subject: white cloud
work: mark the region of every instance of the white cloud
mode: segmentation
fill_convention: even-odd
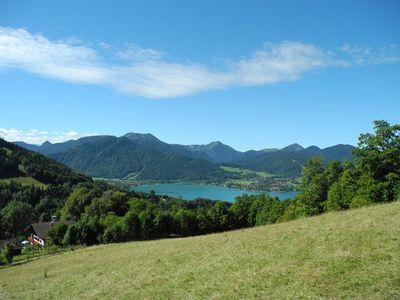
[[[0,128],[0,137],[6,140],[11,142],[16,141],[21,141],[32,144],[41,144],[46,141],[49,141],[53,143],[57,143],[66,141],[70,140],[74,140],[86,136],[90,136],[97,135],[94,133],[79,133],[74,131],[62,132],[54,132],[50,134],[46,131],[36,130],[38,129],[32,129],[28,131],[23,131],[15,129]]]
[[[352,45],[346,44],[341,47],[341,51],[349,56],[349,60],[354,64],[359,65],[379,64],[396,63],[400,63],[400,45],[387,45],[377,48],[373,48],[368,46],[362,45]]]
[[[48,77],[83,84],[93,84],[108,87],[129,95],[153,98],[161,98],[182,96],[215,89],[225,89],[234,86],[249,86],[275,84],[281,82],[298,80],[305,74],[314,70],[330,66],[344,66],[400,62],[400,50],[398,46],[388,46],[378,49],[373,49],[369,47],[345,45],[337,52],[327,51],[314,45],[288,41],[277,44],[266,43],[263,47],[250,55],[224,64],[218,69],[205,65],[189,63],[180,63],[163,59],[163,53],[153,49],[144,49],[131,44],[121,48],[104,43],[100,43],[97,50],[93,47],[85,46],[80,40],[51,40],[40,34],[33,34],[24,29],[17,29],[0,27],[0,68],[10,69],[14,68]]]
[[[118,58],[129,61],[137,61],[156,60],[161,59],[163,55],[163,53],[159,51],[152,49],[147,48],[149,49],[142,48],[132,44],[129,44],[129,45],[122,49],[116,49],[115,54]],[[113,47],[112,46],[108,46],[108,50],[113,49]]]

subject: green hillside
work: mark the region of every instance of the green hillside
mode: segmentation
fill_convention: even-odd
[[[112,178],[119,178],[130,177],[130,179],[167,181],[172,180],[205,180],[246,179],[238,173],[226,172],[218,166],[222,163],[231,167],[249,169],[256,172],[262,172],[289,177],[297,177],[301,174],[302,168],[306,161],[315,156],[321,156],[325,162],[333,160],[351,160],[354,147],[349,145],[338,145],[323,149],[314,146],[305,149],[297,144],[290,145],[282,149],[268,149],[257,151],[240,152],[220,142],[213,142],[206,145],[182,145],[165,143],[150,134],[128,133],[121,137],[109,136],[94,136],[53,144],[46,142],[40,146],[27,144],[22,142],[15,143],[30,150],[36,151],[60,162],[79,172],[95,177]]]
[[[393,299],[400,298],[400,202],[329,214],[284,223],[197,237],[113,244],[90,247],[32,261],[24,264],[0,269],[0,299],[7,299],[175,299],[227,299],[308,298]]]
[[[48,221],[52,215],[58,212],[63,206],[66,199],[77,184],[92,183],[92,179],[76,172],[61,164],[38,153],[30,151],[0,138],[0,239],[6,239],[16,237],[22,237],[23,229],[32,222],[43,221]]]
[[[55,185],[67,183],[77,183],[90,180],[89,178],[77,173],[65,166],[55,161],[37,153],[27,150],[12,143],[10,143],[0,138],[0,179],[15,179],[15,180],[26,184],[30,183],[39,185],[42,184],[51,184]]]

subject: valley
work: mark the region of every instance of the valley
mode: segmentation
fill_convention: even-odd
[[[304,148],[296,143],[280,149],[253,150],[242,152],[220,142],[212,142],[206,145],[182,145],[165,143],[151,134],[128,133],[120,137],[110,136],[92,136],[55,144],[46,142],[39,146],[18,142],[14,143],[28,149],[38,152],[66,165],[77,171],[90,176],[119,182],[125,185],[139,185],[157,183],[176,183],[182,181],[196,183],[214,184],[228,187],[254,191],[291,191],[296,190],[303,166],[310,157],[320,156],[325,163],[334,160],[351,160],[354,147],[349,145],[338,145],[322,149],[315,146]]]

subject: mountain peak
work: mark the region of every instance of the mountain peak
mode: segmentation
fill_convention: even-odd
[[[300,145],[298,143],[294,143],[294,144],[289,145],[281,149],[281,150],[290,151],[294,151],[303,150],[304,148]]]
[[[159,140],[153,135],[149,133],[144,134],[138,133],[130,132],[122,136],[132,141],[151,142],[159,142]]]
[[[209,142],[208,146],[214,146],[212,147],[217,146],[224,145],[222,142],[218,141],[214,141],[210,143]]]
[[[306,150],[317,151],[321,150],[319,147],[315,146],[310,146],[306,148]]]
[[[44,142],[43,142],[41,146],[49,146],[53,144],[47,140]]]

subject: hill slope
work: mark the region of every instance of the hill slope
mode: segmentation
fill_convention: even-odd
[[[320,298],[359,298],[389,299],[400,298],[400,202],[331,214],[284,223],[198,237],[104,245],[92,247],[41,259],[17,266],[0,269],[0,298],[7,299],[11,298],[102,299],[173,299],[213,299]],[[43,277],[44,269],[48,269],[48,278]]]
[[[44,156],[8,142],[0,138],[0,180],[12,180],[17,182],[42,186],[48,184],[59,185],[57,184],[69,183],[74,184],[90,180],[90,178],[77,173],[63,165],[55,161]]]
[[[315,146],[312,146],[304,149],[300,145],[294,144],[279,150],[275,151],[264,152],[249,158],[244,159],[235,163],[237,165],[259,171],[291,177],[296,177],[300,175],[302,170],[302,166],[312,157],[319,156],[326,162],[333,160],[352,160],[352,151],[354,147],[350,145],[341,145],[341,144],[322,149]]]
[[[305,149],[298,144],[294,144],[281,149],[268,149],[257,151],[240,152],[220,142],[215,142],[205,145],[187,145],[169,144],[161,141],[151,134],[128,133],[121,137],[107,136],[98,136],[86,137],[76,140],[53,144],[46,142],[40,146],[27,144],[22,142],[14,142],[17,144],[28,149],[40,152],[80,172],[97,177],[120,178],[127,176],[141,180],[201,180],[206,179],[210,180],[227,178],[233,176],[219,168],[219,164],[227,164],[257,171],[262,171],[272,174],[295,177],[300,175],[303,164],[313,156],[321,156],[326,161],[351,159],[351,151],[355,148],[349,145],[338,145],[324,149],[313,146]]]
[[[112,178],[121,178],[127,176],[139,179],[168,180],[174,180],[178,179],[191,180],[218,178],[224,177],[225,172],[216,165],[205,160],[192,158],[183,155],[175,151],[174,147],[152,138],[141,138],[137,135],[130,134],[122,137],[104,136],[97,136],[95,139],[77,140],[75,145],[60,152],[49,154],[49,157],[63,163],[76,170],[92,176]]]

